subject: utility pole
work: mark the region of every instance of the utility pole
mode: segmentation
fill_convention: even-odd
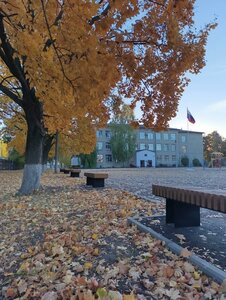
[[[58,130],[56,130],[56,134],[55,149],[55,173],[58,173],[58,150],[59,146],[58,148],[59,144],[58,146],[59,140],[59,134]]]

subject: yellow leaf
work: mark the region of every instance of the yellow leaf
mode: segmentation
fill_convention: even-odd
[[[193,276],[195,280],[199,280],[200,278],[200,274],[199,273],[195,271],[193,274]]]
[[[94,257],[95,256],[98,256],[99,254],[99,249],[97,248],[95,248],[93,252]]]
[[[84,268],[87,269],[91,269],[93,265],[92,264],[91,262],[87,262],[84,264]]]
[[[136,300],[134,294],[133,293],[129,295],[123,295],[123,300]]]
[[[25,262],[21,264],[20,267],[17,272],[19,273],[22,272],[28,272],[29,268],[29,262]]]
[[[98,236],[95,232],[92,236],[93,241],[94,240],[97,240],[98,238]]]

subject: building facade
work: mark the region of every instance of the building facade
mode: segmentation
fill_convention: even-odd
[[[189,165],[192,166],[193,159],[198,159],[201,164],[203,164],[203,132],[186,131],[180,129],[170,128],[166,131],[159,132],[155,132],[140,125],[139,129],[135,129],[136,139],[136,150],[132,159],[127,164],[115,162],[113,158],[110,145],[111,133],[110,128],[102,128],[96,131],[97,141],[97,167],[101,168],[120,167],[124,166],[129,167],[129,166],[140,167],[176,167],[181,166],[181,160],[184,156],[189,158]]]

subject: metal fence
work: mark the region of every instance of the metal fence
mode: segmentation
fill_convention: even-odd
[[[14,161],[3,159],[0,158],[0,170],[11,170],[15,169],[15,166],[13,162]]]

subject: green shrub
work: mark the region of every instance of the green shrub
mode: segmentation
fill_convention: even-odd
[[[186,156],[185,156],[181,158],[181,162],[182,166],[187,167],[189,166],[189,158]]]
[[[200,161],[198,161],[200,160],[196,158],[194,159],[193,159],[192,163],[193,161],[193,166],[196,167],[200,167],[201,165]]]

